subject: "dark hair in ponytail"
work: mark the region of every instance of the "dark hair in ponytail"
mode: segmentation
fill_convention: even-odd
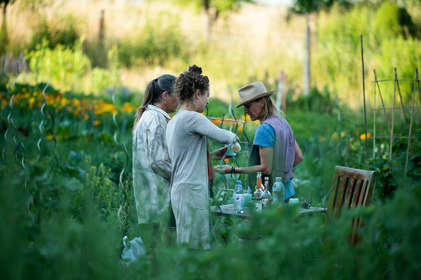
[[[167,91],[170,96],[172,96],[174,92],[174,82],[177,78],[177,77],[169,74],[165,74],[149,82],[146,88],[143,100],[141,105],[138,110],[136,114],[133,128],[133,132],[136,126],[136,125],[141,118],[148,105],[157,103],[161,102],[163,92]]]

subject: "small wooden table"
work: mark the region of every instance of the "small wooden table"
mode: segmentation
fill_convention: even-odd
[[[228,204],[224,205],[216,206],[211,206],[211,213],[219,216],[232,217],[236,217],[242,219],[247,219],[251,217],[251,215],[249,207],[247,206],[244,207],[244,213],[234,213],[234,205],[232,204]],[[327,213],[327,208],[319,207],[310,207],[310,209],[308,209],[300,208],[299,211],[300,215],[303,214],[323,213]]]

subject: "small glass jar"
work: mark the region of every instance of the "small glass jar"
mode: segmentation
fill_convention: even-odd
[[[251,199],[251,203],[253,206],[253,211],[257,212],[261,212],[262,210],[262,198],[260,197],[252,197]]]

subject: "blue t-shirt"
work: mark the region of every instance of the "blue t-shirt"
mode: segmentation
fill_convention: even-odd
[[[253,145],[268,147],[272,148],[274,147],[275,139],[275,132],[272,126],[266,123],[262,123],[257,129],[255,135],[254,142],[253,140]]]

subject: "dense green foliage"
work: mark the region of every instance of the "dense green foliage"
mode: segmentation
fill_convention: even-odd
[[[418,131],[413,146],[415,155],[411,158],[408,179],[397,169],[384,173],[383,165],[375,165],[375,160],[370,161],[379,173],[372,205],[368,208],[344,213],[342,218],[324,227],[324,215],[299,217],[295,207],[268,210],[246,222],[234,219],[226,219],[215,228],[215,239],[212,250],[205,252],[192,252],[170,244],[155,257],[141,260],[127,267],[119,261],[123,235],[146,238],[150,233],[137,225],[131,178],[131,163],[126,157],[122,145],[123,141],[131,153],[131,120],[134,113],[120,94],[116,99],[116,106],[87,96],[79,96],[69,92],[64,95],[52,89],[47,90],[46,116],[41,135],[38,126],[43,118],[40,109],[43,99],[40,91],[46,84],[33,87],[17,85],[12,112],[8,103],[12,95],[2,88],[1,133],[8,136],[1,140],[2,151],[0,197],[0,243],[2,248],[0,265],[6,278],[11,279],[41,278],[46,279],[112,279],[124,277],[138,279],[148,278],[167,279],[251,278],[256,279],[300,278],[321,279],[338,277],[339,279],[364,278],[384,279],[417,278],[420,272],[417,265],[420,260],[419,236],[421,219],[417,213],[421,210],[419,202],[421,198],[419,174],[420,140]],[[355,167],[363,166],[364,151],[363,140],[354,137],[355,132],[361,131],[361,121],[349,122],[356,117],[348,108],[336,106],[328,114],[315,110],[304,113],[298,109],[291,109],[286,117],[293,128],[305,156],[305,161],[296,168],[297,194],[301,199],[311,200],[314,205],[319,205],[325,193],[329,190],[334,165],[344,163],[344,144],[351,139],[349,165]],[[364,240],[362,246],[352,247],[346,241],[351,229],[349,220],[356,215],[364,217],[366,227],[361,230]],[[228,105],[212,99],[207,113],[212,116],[229,115]],[[247,123],[244,129],[251,141],[257,124]],[[394,150],[399,156],[407,146],[404,141],[395,143]],[[389,173],[393,176],[393,189],[386,194],[384,184],[389,178]],[[314,102],[326,102],[321,93],[315,93],[308,98]],[[128,167],[123,174],[123,184],[128,193],[126,197],[118,178],[127,162]],[[259,240],[243,240],[242,236],[262,236]],[[40,156],[36,145],[41,136],[41,152]],[[111,117],[115,109],[117,114],[115,126]],[[85,110],[89,104],[102,104],[97,107]],[[234,111],[236,118],[242,118],[241,110]],[[24,144],[25,149],[15,144],[15,140]],[[235,179],[227,178],[229,187]],[[334,264],[348,264],[339,269]],[[246,137],[238,131],[244,142]],[[238,162],[245,164],[245,157]],[[213,149],[219,146],[212,143]],[[339,111],[342,117],[338,120]]]

